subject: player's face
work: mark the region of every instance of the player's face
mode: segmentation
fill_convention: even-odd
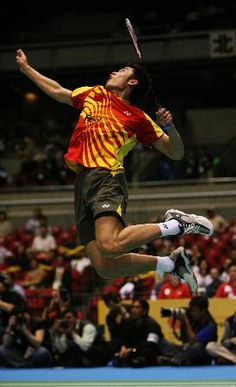
[[[105,86],[107,89],[111,89],[116,88],[122,90],[126,88],[130,79],[132,78],[133,72],[134,71],[133,68],[129,67],[124,67],[117,71],[112,72],[109,76]]]

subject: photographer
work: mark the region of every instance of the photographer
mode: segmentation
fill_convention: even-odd
[[[8,322],[9,315],[12,313],[17,313],[17,312],[21,307],[25,307],[26,303],[24,299],[18,292],[14,291],[11,287],[11,281],[10,277],[0,272],[0,336],[5,333],[5,328]]]
[[[42,315],[43,318],[49,321],[49,324],[54,322],[53,321],[56,319],[60,319],[65,311],[71,306],[71,298],[70,293],[67,288],[61,287],[58,289],[53,290],[52,296],[50,301],[48,305],[45,308]]]
[[[176,319],[180,321],[180,329],[181,333],[180,338],[184,344],[180,353],[171,359],[171,364],[176,365],[202,365],[211,364],[211,359],[206,350],[207,343],[211,341],[217,341],[217,325],[214,319],[208,310],[208,300],[205,296],[199,295],[192,298],[189,304],[189,307],[184,314],[183,311],[176,315]]]
[[[114,353],[120,348],[121,341],[121,337],[123,326],[125,322],[130,316],[130,306],[122,303],[120,297],[119,293],[115,292],[107,292],[103,297],[104,302],[109,309],[109,311],[106,317],[106,322],[110,335],[110,340]]]
[[[145,300],[134,300],[131,307],[130,318],[125,321],[122,332],[121,339],[121,344],[119,350],[115,355],[113,361],[113,365],[117,367],[142,367],[156,365],[157,363],[157,358],[159,355],[172,356],[178,353],[175,345],[170,343],[165,340],[160,326],[153,318],[149,316],[149,303]]]
[[[8,323],[3,338],[3,343],[0,347],[0,361],[4,366],[11,367],[46,367],[51,365],[51,356],[48,350],[42,346],[45,336],[45,322],[42,320],[32,319],[29,311],[25,308],[21,313],[13,314],[9,317]]]
[[[216,358],[216,364],[236,364],[236,312],[225,320],[224,333],[220,344],[216,342],[209,342],[206,347],[207,352],[212,356]]]
[[[96,327],[89,321],[79,319],[77,316],[77,311],[73,309],[67,309],[62,315],[62,319],[55,320],[51,330],[51,346],[54,358],[55,365],[61,365],[69,367],[90,367],[105,366],[111,358],[111,352],[107,344],[100,335]]]

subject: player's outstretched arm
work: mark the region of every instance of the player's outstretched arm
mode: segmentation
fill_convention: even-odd
[[[60,84],[53,80],[44,76],[29,65],[27,58],[23,50],[19,49],[16,52],[16,62],[18,63],[20,71],[26,75],[30,79],[45,93],[51,97],[59,102],[68,104],[72,105],[70,96],[71,94],[71,90],[62,87]]]
[[[157,112],[157,123],[162,127],[163,127],[166,132],[160,139],[153,144],[155,148],[166,155],[170,158],[175,160],[179,160],[183,158],[184,152],[184,146],[181,137],[178,132],[174,125],[171,113],[164,108],[160,108]]]

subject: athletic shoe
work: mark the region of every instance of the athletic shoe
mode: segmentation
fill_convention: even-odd
[[[178,210],[173,209],[169,209],[165,214],[164,217],[165,221],[167,221],[171,219],[176,219],[179,223],[180,233],[177,235],[192,234],[199,234],[203,235],[208,236],[212,235],[214,230],[212,224],[209,219],[205,218],[207,217],[200,216],[193,214],[188,214]]]
[[[198,286],[197,281],[191,266],[189,257],[185,250],[182,246],[180,246],[170,254],[170,258],[174,261],[175,265],[173,271],[169,273],[172,274],[184,280],[188,285],[192,293],[196,293],[198,288]]]

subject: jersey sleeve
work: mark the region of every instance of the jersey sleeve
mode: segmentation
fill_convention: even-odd
[[[160,126],[153,121],[146,113],[143,114],[143,118],[144,119],[140,120],[140,124],[137,130],[136,129],[136,134],[137,140],[146,145],[150,146],[156,141],[162,137],[164,133]]]
[[[73,105],[76,109],[81,110],[83,105],[84,100],[88,94],[92,87],[84,86],[85,87],[80,87],[73,90],[71,94],[71,98],[72,102]]]

